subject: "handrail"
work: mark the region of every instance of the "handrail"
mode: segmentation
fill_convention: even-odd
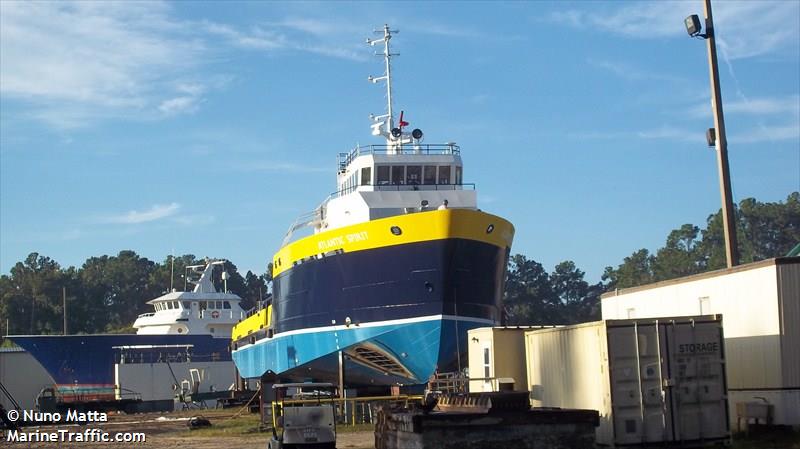
[[[337,160],[339,170],[344,170],[357,156],[372,154],[401,155],[423,154],[428,155],[460,155],[460,147],[455,144],[416,144],[396,145],[376,144],[367,146],[358,146],[349,152],[339,153]]]
[[[328,198],[329,200],[335,198],[348,194],[363,187],[371,189],[366,191],[425,191],[432,190],[436,191],[465,190],[476,190],[476,183],[462,183],[460,184],[393,184],[371,185],[360,185],[354,186],[331,193]]]

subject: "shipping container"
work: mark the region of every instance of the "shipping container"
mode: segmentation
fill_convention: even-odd
[[[657,445],[679,443],[685,446],[700,446],[729,443],[730,433],[727,412],[724,348],[721,318],[716,316],[629,320],[611,320],[525,332],[528,387],[533,407],[554,407],[598,410],[600,414],[600,424],[597,430],[597,445],[612,447]]]
[[[800,334],[800,257],[784,257],[741,265],[735,267],[638,287],[613,291],[603,295],[601,301],[603,319],[649,318],[661,316],[678,316],[717,314],[723,315],[726,344],[726,360],[729,395],[730,423],[736,424],[738,410],[748,409],[738,405],[756,402],[769,405],[771,423],[800,427]]]
[[[525,332],[535,329],[545,328],[541,326],[507,326],[503,327],[485,327],[468,330],[468,351],[469,379],[469,388],[469,392],[499,391],[502,380],[504,389],[508,387],[507,383],[513,378],[513,391],[525,391],[527,387],[526,377],[525,350]]]

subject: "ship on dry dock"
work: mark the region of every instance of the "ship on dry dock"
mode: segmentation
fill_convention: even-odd
[[[419,127],[410,131],[402,110],[396,118],[392,94],[392,56],[390,44],[394,31],[385,25],[378,38],[366,41],[373,46],[383,46],[384,74],[367,78],[374,83],[386,83],[387,113],[371,117],[372,135],[384,139],[384,143],[357,147],[339,155],[335,169],[338,189],[311,212],[300,218],[291,226],[284,242],[273,258],[273,299],[271,304],[237,325],[233,332],[234,346],[232,356],[242,376],[250,378],[272,375],[282,379],[333,381],[338,379],[339,357],[342,353],[349,385],[421,384],[436,372],[455,371],[466,366],[466,337],[468,329],[499,324],[506,266],[514,233],[513,225],[505,219],[478,209],[476,186],[465,182],[460,146],[454,143],[435,144],[423,143],[424,133]],[[302,227],[314,230],[310,236],[292,239]]]

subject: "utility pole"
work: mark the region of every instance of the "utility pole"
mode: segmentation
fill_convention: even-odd
[[[715,32],[712,15],[711,0],[704,0],[704,10],[706,25],[706,36],[710,71],[711,91],[711,100],[716,138],[715,142],[722,206],[722,214],[726,251],[727,267],[731,268],[739,264],[739,260],[735,214],[732,199],[732,192],[728,159],[726,134],[722,104],[717,54],[715,42]]]
[[[67,319],[66,295],[66,287],[62,287],[62,298],[63,320],[63,334],[66,335],[68,334]]]

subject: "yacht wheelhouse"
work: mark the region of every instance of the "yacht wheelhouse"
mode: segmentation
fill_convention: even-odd
[[[225,264],[220,260],[201,265],[187,266],[187,270],[200,275],[199,279],[193,282],[188,275],[186,280],[195,285],[193,291],[171,292],[146,302],[154,307],[155,311],[139,315],[133,326],[139,334],[161,335],[168,334],[208,334],[220,338],[230,338],[232,327],[246,315],[239,305],[241,298],[235,294],[217,291],[212,282],[212,273],[215,266]],[[227,273],[223,272],[223,279],[227,279]]]

